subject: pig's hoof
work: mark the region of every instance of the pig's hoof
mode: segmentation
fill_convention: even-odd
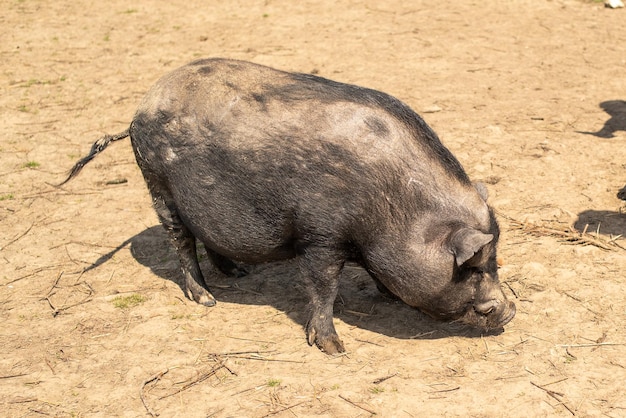
[[[314,344],[323,352],[330,355],[333,355],[345,352],[345,349],[342,342],[336,333],[331,333],[323,336],[313,327],[309,325],[307,328],[307,340],[310,346]]]
[[[209,293],[207,291],[207,294],[203,294],[196,298],[193,299],[198,303],[207,307],[211,307],[216,305],[216,301],[214,297]]]
[[[231,260],[225,257],[215,255],[215,265],[221,272],[227,276],[236,278],[240,278],[246,276],[249,272],[245,267],[240,266]]]
[[[346,352],[345,351],[344,345],[337,335],[322,339],[318,338],[315,341],[316,346],[323,352],[330,355],[334,355]]]
[[[249,274],[249,272],[246,268],[237,266],[234,267],[234,268],[224,273],[231,277],[237,278],[241,278]]]

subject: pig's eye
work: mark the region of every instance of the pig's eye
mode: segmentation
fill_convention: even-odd
[[[473,280],[477,280],[479,281],[483,279],[485,275],[485,273],[483,269],[479,268],[471,268],[470,271],[470,276]]]
[[[467,281],[471,280],[476,281],[482,280],[484,276],[484,270],[479,268],[473,267],[466,267],[459,270],[455,277],[455,281]]]

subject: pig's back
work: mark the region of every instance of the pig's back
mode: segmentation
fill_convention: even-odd
[[[470,183],[461,166],[418,115],[395,98],[381,92],[335,82],[310,75],[292,74],[245,62],[215,59],[195,62],[166,75],[148,92],[137,112],[131,128],[131,137],[140,166],[162,179],[178,203],[181,214],[196,236],[213,244],[216,250],[236,258],[235,253],[248,253],[262,259],[271,248],[277,255],[292,241],[308,235],[336,241],[350,240],[355,231],[355,222],[380,223],[376,218],[389,216],[389,200],[393,199],[398,210],[419,211],[418,198],[427,200],[412,181],[435,193],[448,187],[432,187],[436,181],[466,186]]]

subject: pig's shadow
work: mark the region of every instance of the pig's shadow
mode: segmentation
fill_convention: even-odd
[[[407,339],[434,339],[452,336],[481,337],[481,332],[459,324],[436,321],[401,302],[389,299],[380,294],[372,280],[365,270],[355,265],[346,265],[341,282],[339,295],[334,305],[335,317],[350,325],[396,338]],[[218,302],[217,307],[208,309],[219,309],[220,302],[225,302],[250,305],[270,305],[285,313],[295,322],[304,328],[306,321],[307,296],[302,284],[297,262],[292,260],[250,266],[246,266],[249,272],[245,277],[234,279],[215,272],[206,261],[206,256],[203,249],[199,249],[202,269],[210,284],[211,289]],[[130,243],[131,253],[136,260],[149,268],[160,277],[177,283],[181,289],[182,297],[182,277],[177,256],[164,229],[158,225],[149,228],[121,244],[117,249],[99,259],[89,268],[94,268],[110,259],[116,251]],[[503,330],[496,330],[490,334],[498,334]]]
[[[616,131],[626,131],[626,101],[622,100],[611,100],[602,102],[599,106],[611,117],[604,123],[604,125],[600,130],[595,132],[577,131],[579,133],[596,136],[602,138],[613,138]]]
[[[613,211],[591,210],[580,212],[574,224],[574,228],[580,232],[586,231],[585,232],[593,235],[597,232],[604,235],[613,236],[626,236],[626,214]]]

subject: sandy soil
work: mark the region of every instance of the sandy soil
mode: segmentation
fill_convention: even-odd
[[[624,204],[615,195],[626,181],[626,9],[606,10],[601,3],[581,0],[437,1],[293,1],[165,2],[0,0],[0,115],[0,415],[10,417],[41,416],[289,417],[546,416],[626,416],[626,279]],[[249,277],[233,281],[216,275],[212,282],[219,304],[210,310],[186,300],[178,284],[180,277],[176,257],[158,223],[128,140],[113,144],[72,182],[60,189],[53,186],[100,135],[125,130],[143,93],[163,74],[198,57],[231,57],[376,88],[395,95],[422,114],[475,180],[486,181],[502,226],[500,275],[506,292],[517,304],[518,314],[501,335],[482,336],[429,319],[409,307],[383,299],[362,269],[348,267],[336,306],[336,326],[349,352],[345,356],[329,357],[306,344],[303,329],[305,299],[294,262],[257,266]]]

